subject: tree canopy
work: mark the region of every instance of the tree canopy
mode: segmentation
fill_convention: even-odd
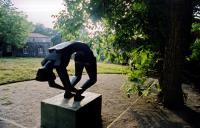
[[[43,24],[38,23],[34,25],[34,29],[33,32],[38,33],[49,36],[52,36],[56,34],[58,32],[50,28],[45,27]]]
[[[22,47],[24,44],[29,34],[32,30],[32,23],[28,22],[26,18],[26,15],[23,14],[23,12],[19,12],[15,10],[17,9],[13,7],[10,1],[4,0],[6,1],[1,1],[0,6],[0,31],[1,29],[0,36],[0,46],[10,45],[13,46],[18,47]]]

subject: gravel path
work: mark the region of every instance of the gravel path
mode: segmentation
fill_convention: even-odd
[[[40,125],[40,102],[45,99],[52,97],[64,92],[57,89],[49,88],[47,82],[27,81],[26,82],[22,82],[5,85],[0,87],[0,128],[38,128]],[[89,89],[87,90],[89,91],[101,94],[103,95],[102,112],[103,127],[107,126],[129,106],[132,99],[126,97],[120,89],[122,86],[125,80],[122,75],[114,74],[102,74],[98,76],[98,82]],[[83,76],[82,80],[78,86],[84,82],[87,78],[87,76]]]

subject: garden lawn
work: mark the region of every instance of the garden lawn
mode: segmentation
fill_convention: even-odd
[[[35,79],[35,76],[38,68],[42,66],[41,65],[42,58],[0,58],[0,85],[15,82],[22,81],[31,80]],[[112,64],[98,63],[97,65],[97,69],[98,73],[103,74],[119,74],[125,72],[125,71],[127,67],[125,66],[118,65]],[[74,62],[72,61],[71,60],[69,65],[68,65],[67,69],[69,72],[69,74],[73,74],[74,72]]]

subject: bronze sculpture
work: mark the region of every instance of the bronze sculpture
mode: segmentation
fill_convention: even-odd
[[[49,86],[52,87],[65,90],[64,98],[69,98],[74,96],[74,100],[78,101],[84,98],[80,95],[87,89],[93,85],[97,80],[97,74],[96,59],[88,45],[84,43],[76,41],[72,42],[64,42],[49,48],[49,53],[44,59],[41,63],[43,67],[39,69],[37,73],[36,80],[41,81],[48,81]],[[66,69],[70,61],[71,56],[74,52],[75,54],[75,77],[74,75],[71,81],[70,81],[68,73]],[[76,89],[74,86],[80,81],[82,74],[84,67],[89,77],[89,79],[80,87],[82,88]],[[61,86],[56,83],[55,82],[56,77],[52,70],[55,68],[61,81],[64,86]]]

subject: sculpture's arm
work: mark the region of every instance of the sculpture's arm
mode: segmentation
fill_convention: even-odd
[[[75,76],[72,77],[71,81],[70,81],[72,86],[74,87],[80,80],[81,79],[84,66],[84,63],[78,62],[75,57]]]
[[[65,88],[64,87],[59,85],[60,84],[55,83],[55,81],[53,80],[49,80],[48,82],[49,86],[55,88],[65,90]]]

